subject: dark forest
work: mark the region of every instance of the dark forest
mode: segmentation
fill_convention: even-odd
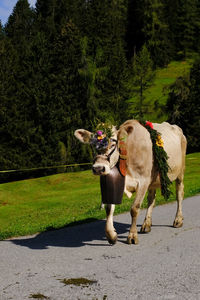
[[[34,9],[30,7],[27,0],[19,0],[4,27],[0,25],[0,170],[28,168],[83,162],[88,162],[91,157],[89,148],[80,145],[73,136],[74,130],[78,128],[85,128],[92,130],[94,124],[99,120],[104,122],[109,121],[117,125],[130,118],[136,117],[129,113],[128,100],[131,96],[133,83],[137,81],[137,70],[133,66],[135,62],[149,62],[153,75],[153,69],[165,67],[171,60],[182,60],[189,56],[195,57],[189,76],[178,78],[170,88],[168,102],[166,108],[169,113],[169,121],[181,126],[188,139],[189,152],[200,151],[200,107],[199,103],[200,85],[200,61],[198,57],[200,50],[200,2],[196,0],[56,0],[38,0]],[[136,115],[142,116],[141,105]],[[150,75],[147,82],[152,80]]]

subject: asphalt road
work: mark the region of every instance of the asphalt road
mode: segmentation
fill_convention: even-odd
[[[200,195],[183,200],[184,226],[175,230],[172,226],[176,210],[176,203],[169,204],[154,208],[152,231],[148,234],[139,234],[139,245],[126,245],[126,239],[130,225],[130,214],[123,214],[115,217],[115,226],[119,234],[117,245],[112,246],[108,244],[104,234],[105,221],[104,220],[78,226],[21,238],[14,239],[0,242],[0,300],[12,299],[16,300],[31,299],[70,300],[120,300],[124,299],[165,300],[200,300]],[[142,210],[138,222],[138,230],[139,230],[146,212]],[[75,279],[71,284],[67,284],[69,279]]]

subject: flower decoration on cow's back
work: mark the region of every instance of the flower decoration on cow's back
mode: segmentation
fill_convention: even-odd
[[[163,148],[164,147],[164,143],[162,139],[160,134],[158,134],[157,137],[156,141],[156,145]]]
[[[94,146],[98,152],[103,152],[107,149],[112,132],[110,127],[106,126],[107,125],[103,123],[103,124],[98,125],[96,132],[93,135],[90,141],[90,144]]]
[[[140,120],[140,123],[149,131],[152,142],[152,146],[154,155],[155,165],[159,173],[161,182],[161,192],[165,199],[167,200],[172,192],[170,191],[169,187],[172,182],[170,180],[168,176],[169,167],[168,162],[168,156],[164,149],[164,143],[160,133],[156,130],[153,128],[153,124],[151,122],[147,121]]]

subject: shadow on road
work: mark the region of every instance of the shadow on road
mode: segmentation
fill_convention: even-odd
[[[47,231],[30,237],[26,237],[18,238],[10,240],[10,242],[23,247],[27,247],[31,249],[46,249],[50,246],[61,247],[71,247],[73,248],[77,247],[81,247],[85,245],[96,246],[109,246],[109,245],[105,236],[105,220],[97,220],[91,219],[89,223],[78,225],[76,223],[72,224],[78,226],[68,226],[60,229]],[[130,228],[130,224],[121,223],[117,222],[114,222],[114,226],[119,236],[120,235],[125,234],[126,237]],[[171,227],[173,226],[167,225],[152,225],[152,227]],[[137,225],[138,229],[143,225]],[[140,230],[137,231],[140,233]]]
[[[109,246],[109,245],[105,236],[105,230],[104,232],[105,224],[105,220],[96,221],[91,223],[76,226],[61,228],[63,229],[53,230],[41,233],[35,236],[30,237],[16,238],[9,241],[20,246],[27,247],[31,249],[46,249],[50,246],[61,247],[81,247],[85,245],[98,246]],[[118,234],[128,233],[130,225],[116,222],[114,222],[114,225]],[[101,241],[101,243],[98,242]]]

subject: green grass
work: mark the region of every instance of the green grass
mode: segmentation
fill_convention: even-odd
[[[92,171],[83,171],[75,173],[68,173],[21,181],[3,184],[0,185],[0,239],[5,239],[10,237],[27,235],[43,231],[54,228],[60,228],[64,226],[92,220],[105,218],[105,212],[100,210],[100,192],[99,177],[92,175]],[[186,161],[185,184],[185,197],[191,196],[200,192],[200,153],[187,155]],[[129,210],[132,200],[124,196],[123,200],[121,205],[116,206],[116,213],[121,213]],[[157,199],[157,204],[161,204],[166,203],[158,192]],[[174,195],[168,201],[175,201]],[[143,206],[146,207],[146,199]]]
[[[163,113],[162,106],[165,106],[167,99],[167,94],[165,91],[166,87],[175,82],[176,79],[180,76],[182,76],[188,73],[192,65],[193,59],[188,59],[183,61],[174,61],[170,63],[166,68],[157,69],[155,73],[155,78],[152,85],[144,92],[145,99],[143,104],[146,109],[147,113],[144,115],[145,119],[149,120],[153,122],[161,122],[167,120],[167,115]],[[129,107],[131,112],[131,108],[134,116],[134,104],[133,107]],[[135,101],[133,97],[129,102]]]

